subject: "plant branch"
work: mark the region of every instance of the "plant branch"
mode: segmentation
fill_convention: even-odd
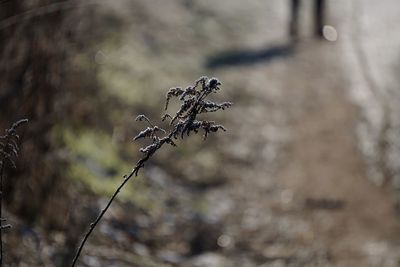
[[[176,146],[175,140],[180,137],[183,139],[184,135],[189,136],[191,132],[198,133],[200,129],[204,131],[204,139],[211,133],[220,130],[226,131],[222,125],[215,124],[213,121],[200,121],[196,120],[197,116],[202,113],[213,112],[230,107],[232,105],[230,102],[216,103],[204,100],[209,94],[218,92],[221,83],[215,78],[201,77],[193,86],[189,86],[184,90],[180,88],[173,88],[169,90],[166,96],[166,102],[165,109],[167,109],[170,99],[174,97],[181,101],[181,106],[173,117],[166,113],[162,118],[163,122],[167,118],[172,119],[169,125],[170,129],[168,133],[163,129],[155,125],[144,115],[140,115],[135,119],[138,121],[146,121],[150,126],[137,135],[133,140],[144,139],[150,139],[152,143],[139,150],[145,155],[136,163],[136,167],[127,175],[125,175],[123,180],[111,197],[106,205],[101,211],[95,220],[91,223],[87,232],[84,236],[77,250],[71,266],[75,266],[88,239],[111,205],[118,194],[125,185],[133,176],[137,176],[140,169],[144,167],[145,163],[162,147],[166,144]],[[163,137],[157,136],[160,132],[164,133]]]
[[[17,168],[14,160],[18,155],[19,148],[18,143],[20,139],[19,135],[17,133],[17,128],[29,121],[27,119],[23,119],[14,123],[10,128],[5,130],[5,135],[0,136],[0,267],[4,266],[3,265],[3,245],[2,234],[3,230],[11,228],[10,224],[3,225],[1,224],[7,220],[2,217],[3,188],[3,178],[4,174],[5,164],[8,163],[14,168]]]

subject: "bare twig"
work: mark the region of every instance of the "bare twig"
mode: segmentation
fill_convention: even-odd
[[[131,172],[123,177],[124,179],[95,220],[90,225],[89,229],[83,238],[74,258],[71,266],[74,267],[78,260],[84,246],[89,237],[95,228],[109,208],[120,191],[133,176],[137,176],[140,169],[144,167],[145,163],[165,144],[176,146],[175,139],[182,138],[186,135],[189,136],[191,132],[198,133],[201,129],[204,133],[204,139],[211,133],[220,130],[226,131],[222,125],[215,124],[213,121],[197,121],[197,115],[208,112],[213,112],[222,109],[228,108],[232,105],[229,101],[220,104],[205,100],[209,94],[217,92],[220,88],[221,83],[215,78],[200,77],[193,86],[189,86],[184,90],[180,88],[173,88],[169,90],[166,96],[166,109],[171,98],[176,97],[181,101],[181,106],[173,117],[167,114],[163,116],[163,121],[167,118],[171,118],[170,127],[168,133],[158,126],[154,126],[148,118],[144,115],[140,115],[135,119],[140,121],[145,120],[150,126],[137,135],[134,140],[149,138],[153,142],[140,150],[144,155],[137,163]],[[161,138],[157,135],[161,132],[165,133]]]

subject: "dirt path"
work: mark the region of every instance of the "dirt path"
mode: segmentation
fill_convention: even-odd
[[[249,0],[245,6],[241,0],[216,1],[208,0],[175,2],[142,0],[138,6],[120,0],[121,7],[112,5],[123,16],[128,16],[128,30],[122,34],[122,49],[109,57],[130,59],[122,66],[136,77],[143,73],[147,88],[164,88],[166,84],[177,85],[170,78],[196,76],[200,73],[219,77],[223,81],[225,93],[235,104],[227,119],[228,134],[217,141],[213,154],[222,153],[210,161],[218,171],[215,175],[226,176],[227,183],[223,186],[211,187],[200,194],[205,203],[201,211],[208,222],[223,226],[218,240],[219,250],[204,251],[192,258],[182,260],[179,266],[213,267],[298,266],[398,266],[400,254],[400,223],[393,207],[393,194],[390,189],[376,186],[368,179],[366,161],[358,147],[360,142],[356,131],[361,118],[367,117],[368,109],[358,108],[351,99],[354,90],[368,85],[360,70],[353,44],[352,31],[348,17],[354,10],[347,0],[338,0],[332,10],[332,22],[339,24],[339,41],[335,43],[314,40],[306,36],[294,49],[287,41],[286,32],[281,25],[286,25],[286,2],[279,0]],[[131,9],[141,15],[142,9],[148,21],[138,18],[129,21]],[[161,8],[154,8],[155,2]],[[128,75],[127,82],[133,78]]]
[[[287,98],[290,102],[300,99],[299,110],[294,112],[293,120],[290,126],[293,138],[288,147],[288,164],[277,173],[278,180],[282,180],[287,187],[292,189],[297,199],[305,201],[311,212],[306,212],[313,227],[316,239],[325,242],[331,251],[334,259],[338,257],[354,261],[358,255],[361,259],[371,253],[367,248],[370,244],[395,241],[400,229],[393,207],[393,201],[389,191],[375,186],[366,178],[366,168],[363,157],[357,147],[355,128],[357,117],[357,111],[348,98],[346,88],[349,84],[340,68],[341,62],[336,60],[341,50],[329,44],[316,43],[303,49],[295,58],[288,71],[291,78],[288,83],[288,88],[295,88],[300,82],[311,81],[298,89],[291,89]],[[303,76],[305,72],[314,76],[309,78]]]
[[[244,77],[248,74],[250,87],[255,78],[260,86],[271,84],[282,91],[275,93],[262,86],[250,88],[249,93],[258,100],[251,101],[250,107],[241,107],[240,114],[254,114],[254,121],[237,114],[238,124],[245,122],[241,137],[246,136],[246,140],[242,141],[242,152],[245,147],[251,147],[246,156],[251,163],[251,170],[238,168],[238,177],[233,185],[235,189],[229,189],[235,213],[243,209],[243,213],[232,216],[231,232],[239,247],[248,249],[247,257],[256,258],[254,254],[270,259],[269,263],[294,264],[298,266],[313,264],[324,266],[331,264],[338,266],[397,266],[399,258],[400,223],[394,208],[394,195],[390,188],[377,187],[368,178],[366,160],[359,148],[359,143],[356,128],[364,110],[358,109],[350,98],[354,83],[352,75],[358,75],[359,68],[347,66],[349,60],[344,57],[349,53],[347,44],[322,42],[307,39],[296,47],[294,55],[265,65],[261,64],[248,69],[244,68],[240,70]],[[278,132],[271,135],[258,131],[249,133],[248,129],[268,128],[268,124]],[[271,160],[265,152],[268,147],[267,142],[280,156]],[[350,29],[341,32],[345,42],[355,41],[345,34],[353,34]],[[271,113],[278,114],[284,120],[275,124]],[[351,15],[353,6],[343,5]],[[270,143],[278,142],[278,148]]]
[[[267,264],[296,264],[293,266],[308,266],[313,263],[319,266],[382,266],[398,261],[400,224],[393,207],[393,196],[390,190],[375,186],[367,177],[365,160],[359,150],[355,128],[359,112],[350,100],[347,90],[350,83],[341,67],[343,63],[339,57],[341,47],[331,43],[308,40],[298,45],[295,56],[285,59],[284,65],[271,67],[259,66],[248,71],[252,79],[260,72],[274,73],[274,68],[278,69],[282,79],[278,86],[281,91],[274,99],[275,104],[267,105],[272,93],[267,91],[250,92],[256,99],[249,105],[240,106],[236,117],[244,128],[236,135],[247,136],[237,144],[249,162],[247,166],[230,166],[230,171],[234,173],[235,181],[225,191],[217,190],[212,195],[219,194],[211,206],[218,208],[226,199],[230,199],[231,214],[226,226],[227,232],[237,244],[228,254],[235,255],[235,266],[242,266],[244,257],[254,260],[258,257],[269,259]],[[252,120],[238,114],[252,114],[254,109]],[[279,156],[269,156],[268,150],[276,152]],[[273,122],[275,117],[281,118],[281,122]],[[245,147],[252,148],[246,155]],[[268,84],[267,80],[257,82]],[[261,131],[247,131],[261,128]],[[280,115],[267,116],[271,113]]]

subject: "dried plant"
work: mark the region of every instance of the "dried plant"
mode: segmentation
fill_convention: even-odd
[[[193,131],[196,135],[201,130],[205,140],[209,134],[219,130],[226,131],[222,125],[217,124],[213,121],[197,120],[198,115],[203,113],[214,112],[228,108],[233,104],[229,102],[217,103],[207,100],[208,95],[219,92],[221,83],[215,78],[201,77],[195,84],[184,89],[178,87],[170,89],[166,95],[166,101],[165,110],[167,110],[169,102],[173,98],[177,98],[182,103],[179,109],[172,117],[169,113],[162,116],[162,121],[170,120],[168,131],[154,124],[144,115],[140,115],[135,119],[138,121],[145,121],[149,126],[134,137],[134,140],[143,139],[149,139],[152,143],[142,148],[139,151],[145,155],[136,163],[136,165],[131,172],[123,177],[124,179],[112,196],[105,207],[90,226],[88,231],[83,238],[74,258],[72,263],[72,267],[76,264],[82,250],[86,242],[91,234],[110,206],[117,195],[124,186],[133,176],[137,176],[139,171],[145,164],[159,149],[165,145],[177,146],[175,141],[179,138],[183,139],[185,135],[189,136]]]
[[[14,123],[10,128],[5,130],[5,134],[0,136],[0,266],[3,266],[3,250],[2,231],[5,229],[11,228],[10,224],[3,225],[3,222],[6,222],[6,219],[2,217],[2,210],[3,188],[3,176],[5,167],[8,163],[12,168],[16,168],[15,159],[18,157],[20,137],[17,133],[17,129],[23,124],[27,123],[28,121],[27,119],[23,119]]]

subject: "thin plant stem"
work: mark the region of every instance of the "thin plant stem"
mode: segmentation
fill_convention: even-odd
[[[11,165],[15,169],[16,165],[14,161],[18,156],[19,147],[18,143],[20,139],[19,135],[17,133],[17,128],[21,125],[26,123],[29,121],[26,119],[21,119],[23,120],[16,121],[10,128],[5,130],[5,135],[0,135],[0,196],[0,267],[4,266],[3,265],[4,259],[2,234],[3,230],[11,228],[10,224],[3,225],[2,222],[7,220],[2,217],[3,189],[3,180],[5,165],[7,163]]]
[[[136,167],[129,175],[125,176],[123,181],[116,190],[110,199],[105,207],[99,214],[97,218],[90,224],[90,228],[89,229],[82,240],[74,258],[71,266],[74,267],[77,262],[83,248],[86,242],[93,231],[102,218],[109,208],[116,197],[120,191],[129,180],[134,176]]]
[[[204,99],[211,93],[216,93],[219,89],[220,82],[215,78],[201,77],[194,85],[189,87],[184,90],[180,88],[171,88],[167,94],[166,107],[167,110],[169,99],[173,97],[179,98],[182,104],[174,117],[167,114],[163,116],[163,120],[168,117],[171,118],[169,134],[163,129],[155,125],[144,115],[140,115],[135,119],[138,121],[145,121],[151,126],[140,132],[133,140],[145,138],[152,140],[151,144],[139,150],[145,154],[136,164],[133,170],[127,175],[125,175],[123,180],[111,197],[106,205],[101,211],[97,217],[90,225],[79,246],[72,262],[71,267],[75,266],[88,239],[111,205],[118,194],[125,185],[133,176],[137,176],[139,171],[144,165],[163,145],[168,144],[172,146],[176,146],[175,141],[179,137],[183,139],[185,135],[189,136],[192,132],[197,133],[202,129],[204,132],[204,139],[210,133],[220,130],[226,131],[224,127],[212,121],[200,121],[196,120],[197,115],[203,113],[214,112],[219,110],[223,110],[230,107],[233,104],[229,102],[216,103]],[[160,132],[164,132],[164,137],[156,136]],[[196,88],[201,85],[200,89]]]
[[[107,211],[110,207],[112,203],[121,190],[125,185],[133,176],[137,176],[140,169],[141,168],[143,167],[145,162],[153,155],[149,154],[140,160],[139,160],[136,166],[128,175],[124,175],[124,179],[113,194],[106,205],[96,218],[90,225],[89,229],[83,238],[78,248],[72,263],[71,267],[75,266],[79,258],[83,248],[88,239],[91,234],[103,217]],[[165,140],[172,137],[174,133],[174,131],[168,135],[168,137],[162,139],[166,139]],[[160,143],[160,149],[161,147],[167,141]],[[150,122],[146,117],[146,121],[150,123]]]

